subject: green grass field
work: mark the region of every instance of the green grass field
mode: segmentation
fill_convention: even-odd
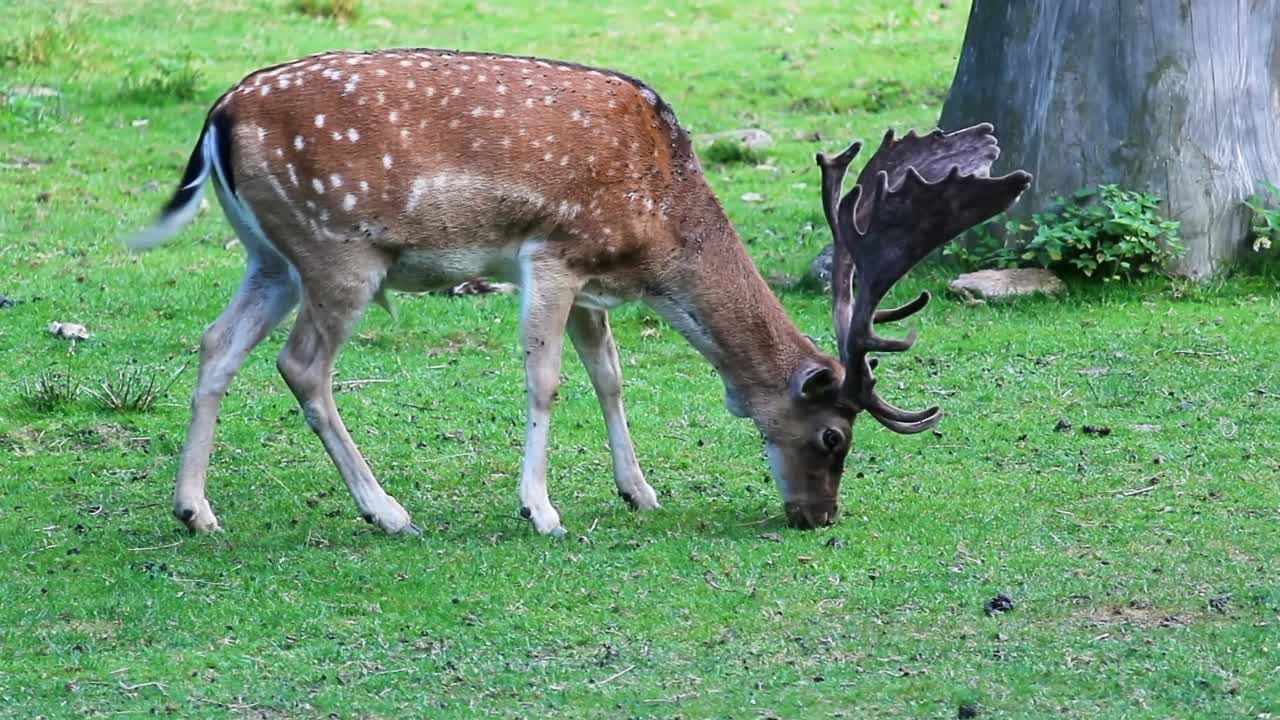
[[[227,533],[191,537],[170,516],[170,496],[200,336],[239,282],[244,259],[216,205],[175,241],[148,255],[128,256],[120,238],[148,223],[177,180],[210,102],[256,67],[335,47],[430,46],[535,54],[611,67],[644,78],[668,99],[692,133],[761,126],[776,137],[768,171],[746,164],[707,167],[712,184],[765,272],[797,274],[826,241],[813,155],[893,128],[932,127],[958,55],[969,3],[809,0],[631,4],[369,0],[349,25],[300,15],[288,0],[93,2],[9,0],[0,16],[0,90],[32,84],[58,89],[59,97],[13,96],[0,109],[0,294],[17,303],[0,312],[0,716],[697,718],[956,717],[963,705],[981,717],[1280,718],[1280,297],[1273,278],[1238,278],[1201,287],[1168,281],[1074,289],[1064,300],[970,307],[943,295],[920,317],[921,344],[882,366],[886,396],[914,407],[941,401],[948,413],[937,433],[903,437],[860,421],[842,489],[842,522],[816,533],[786,530],[755,430],[726,412],[713,370],[648,308],[630,305],[613,313],[640,460],[665,508],[632,514],[615,495],[604,431],[585,371],[569,351],[552,436],[550,487],[570,537],[537,537],[518,516],[515,488],[523,440],[524,390],[514,297],[399,297],[399,320],[371,311],[340,359],[338,381],[366,380],[337,395],[348,427],[380,478],[426,531],[420,539],[388,538],[365,525],[274,366],[288,321],[249,360],[224,403],[208,491]],[[108,411],[89,393],[123,366],[176,383],[150,412]],[[828,298],[791,289],[781,296],[800,328],[831,346]],[[69,374],[87,390],[50,408],[31,407],[32,384],[52,371]],[[944,288],[944,269],[918,270],[893,296]],[[46,333],[49,321],[83,322],[94,335],[74,345]],[[982,606],[1000,591],[1013,598],[1013,611],[988,617]]]

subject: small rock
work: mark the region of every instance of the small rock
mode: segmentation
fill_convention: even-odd
[[[773,146],[774,141],[770,134],[763,130],[754,128],[740,129],[701,135],[698,139],[700,143],[709,145],[719,140],[728,140],[739,143],[750,150],[762,150]]]
[[[824,292],[829,292],[831,287],[832,264],[833,246],[829,244],[813,259],[805,273],[803,280],[809,286],[820,289]]]
[[[963,719],[974,718],[978,717],[980,713],[979,708],[975,703],[964,703],[959,706],[957,712],[957,717]]]
[[[15,307],[18,302],[6,296],[0,295],[0,309],[9,309]]]
[[[976,301],[1034,295],[1038,294],[1055,295],[1065,291],[1065,285],[1057,276],[1046,270],[1035,268],[1022,268],[1007,270],[986,270],[960,275],[948,285],[949,290],[967,300]]]
[[[756,192],[746,192],[741,197],[742,202],[754,203],[763,201],[765,197],[761,194]]]
[[[777,533],[765,533],[758,536],[760,539],[765,540],[771,542],[782,542],[783,539],[781,535]]]
[[[1196,403],[1189,401],[1183,401],[1178,404],[1178,409],[1182,411],[1187,411],[1196,408]]]
[[[1057,422],[1054,428],[1056,432],[1066,432],[1071,430],[1073,426],[1071,422],[1060,418]]]
[[[73,340],[86,340],[91,336],[86,327],[75,323],[65,323],[54,321],[49,324],[47,329],[50,334],[56,337]]]
[[[0,162],[0,169],[31,170],[39,170],[44,164],[31,159],[18,157],[4,162]]]
[[[1112,429],[1108,426],[1086,425],[1081,428],[1085,434],[1105,437],[1112,433]]]
[[[836,549],[843,549],[847,547],[846,542],[840,538],[832,537],[827,540],[825,544],[827,548]]]
[[[984,604],[984,612],[989,616],[1005,613],[1011,611],[1014,607],[1013,601],[1006,593],[1000,593],[996,596]]]
[[[1226,613],[1231,603],[1232,597],[1231,593],[1224,593],[1209,599],[1208,604],[1211,609],[1220,613]]]
[[[53,87],[34,85],[18,86],[9,89],[4,93],[10,97],[57,97],[62,95],[61,91]]]
[[[1148,433],[1160,432],[1162,430],[1162,426],[1157,424],[1149,424],[1144,423],[1131,425],[1128,427],[1135,432]]]

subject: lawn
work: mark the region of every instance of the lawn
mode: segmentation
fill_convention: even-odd
[[[274,367],[288,321],[251,356],[223,405],[208,491],[227,533],[191,537],[169,514],[200,333],[226,303],[244,268],[216,204],[179,238],[146,256],[127,255],[120,238],[148,223],[179,177],[209,103],[250,69],[328,48],[413,45],[534,54],[611,67],[646,79],[694,133],[760,126],[776,138],[765,168],[708,164],[709,179],[766,273],[797,275],[826,241],[813,153],[935,121],[959,51],[969,3],[807,0],[602,3],[369,0],[350,24],[303,16],[289,0],[94,2],[8,0],[0,29],[0,86],[56,87],[60,96],[23,96],[0,106],[0,296],[0,397],[0,716],[667,718],[935,717],[1280,717],[1280,297],[1273,277],[1239,277],[1202,286],[1167,280],[1073,288],[1065,298],[971,307],[945,295],[946,268],[922,267],[893,296],[936,290],[916,349],[882,365],[886,396],[914,407],[940,401],[948,413],[937,432],[903,437],[860,421],[843,483],[841,523],[813,533],[787,530],[756,431],[724,410],[721,385],[708,365],[647,307],[627,306],[613,313],[639,457],[664,509],[633,514],[615,495],[603,425],[582,365],[568,351],[552,435],[550,489],[570,536],[560,540],[535,535],[518,516],[515,489],[523,440],[524,390],[514,297],[399,296],[397,318],[371,311],[339,360],[339,381],[355,381],[337,396],[348,427],[380,478],[425,531],[420,538],[387,538],[366,526]],[[110,411],[93,395],[122,370],[175,383],[150,411]],[[780,295],[799,327],[832,347],[828,298],[795,288]],[[34,408],[35,384],[53,372],[70,375],[85,389],[67,401]],[[47,334],[50,321],[85,323],[93,336],[75,344]],[[1013,599],[1009,613],[983,612],[997,592]]]

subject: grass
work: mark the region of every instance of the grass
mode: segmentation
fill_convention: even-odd
[[[523,394],[514,297],[400,297],[398,321],[373,311],[341,357],[338,380],[389,379],[352,386],[338,396],[347,424],[377,473],[426,531],[420,540],[381,537],[364,524],[273,366],[288,323],[250,358],[223,406],[209,494],[228,531],[211,537],[185,535],[169,515],[170,487],[185,426],[194,362],[150,411],[113,412],[82,401],[47,410],[25,403],[24,384],[47,373],[103,379],[124,366],[182,368],[241,276],[244,261],[216,207],[167,247],[140,258],[124,254],[119,238],[149,221],[180,174],[208,103],[251,68],[324,48],[426,45],[540,54],[619,68],[656,86],[694,133],[761,126],[779,141],[765,153],[777,172],[737,163],[714,167],[711,180],[763,269],[797,274],[825,242],[813,155],[894,128],[930,127],[957,57],[968,3],[713,1],[690,4],[367,2],[349,25],[315,22],[286,2],[85,4],[80,44],[23,73],[20,82],[58,86],[64,111],[50,122],[0,125],[0,293],[18,303],[0,310],[0,638],[0,716],[347,717],[956,717],[962,704],[986,717],[1268,717],[1280,714],[1280,544],[1280,381],[1275,278],[1239,278],[1205,287],[1159,281],[1073,290],[1065,300],[970,307],[943,296],[922,316],[919,348],[881,366],[885,394],[905,404],[943,403],[948,413],[937,435],[901,437],[860,421],[842,491],[845,516],[835,528],[809,533],[786,531],[755,432],[723,411],[720,383],[697,354],[642,306],[614,312],[637,448],[665,509],[635,515],[614,496],[604,433],[586,375],[570,354],[555,418],[550,486],[571,536],[561,543],[533,535],[516,515],[515,481],[522,445]],[[202,59],[194,99],[121,97],[120,78],[137,65],[189,52]],[[800,328],[831,346],[827,299],[791,290],[781,296]],[[9,5],[0,39],[34,37],[60,8],[22,0]],[[93,337],[71,347],[44,330],[51,320],[86,323]],[[898,300],[945,284],[944,272],[925,269],[893,293]],[[988,617],[982,605],[1002,591],[1013,599],[1013,611]],[[1083,434],[1084,424],[1112,427],[1107,436]]]

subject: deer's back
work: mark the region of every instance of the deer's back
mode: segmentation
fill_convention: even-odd
[[[258,213],[287,256],[317,252],[314,242],[373,247],[393,255],[406,272],[431,272],[433,257],[462,274],[501,260],[531,237],[554,243],[570,264],[588,275],[606,276],[617,267],[661,261],[674,237],[672,211],[681,200],[677,187],[687,172],[698,173],[687,138],[664,103],[641,82],[607,71],[536,59],[427,50],[395,50],[370,53],[336,52],[317,55],[252,73],[223,97],[214,111],[229,114],[234,127],[231,157],[238,192]]]

